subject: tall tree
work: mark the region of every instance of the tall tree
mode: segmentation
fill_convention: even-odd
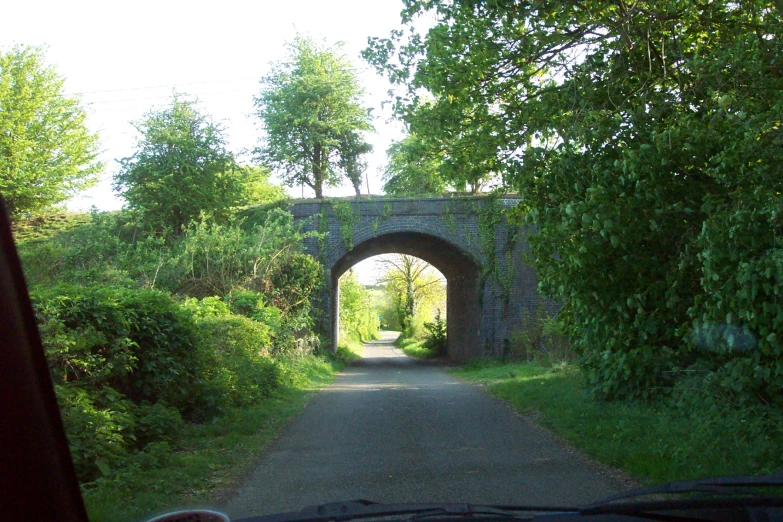
[[[360,137],[360,133],[372,130],[369,111],[360,104],[363,92],[351,63],[338,49],[321,45],[311,39],[298,36],[289,47],[289,57],[284,61],[274,64],[271,74],[262,79],[263,90],[255,99],[256,112],[266,135],[257,151],[262,161],[280,172],[284,183],[290,186],[306,185],[313,189],[317,198],[323,198],[323,187],[338,184],[342,176],[348,177],[356,188],[357,170],[361,155],[370,150]]]
[[[378,261],[385,273],[382,279],[385,285],[386,292],[390,295],[396,307],[399,322],[403,329],[404,335],[413,336],[414,319],[419,312],[422,304],[428,300],[433,300],[444,291],[443,280],[430,264],[419,258],[404,254],[393,254],[381,257]]]
[[[244,203],[248,205],[259,205],[287,198],[287,196],[282,186],[270,183],[271,172],[266,166],[240,166],[241,178],[244,188]]]
[[[361,195],[361,191],[362,177],[365,173],[368,166],[363,156],[372,151],[372,146],[363,140],[362,136],[357,132],[350,132],[344,134],[341,138],[339,144],[339,160],[338,164],[343,173],[350,181],[355,191],[357,198]]]
[[[143,120],[134,124],[140,135],[134,154],[119,161],[120,168],[114,179],[114,189],[125,198],[131,208],[140,211],[145,223],[159,230],[167,228],[178,235],[186,225],[203,214],[208,214],[219,220],[227,217],[231,207],[244,203],[245,197],[241,174],[233,155],[227,148],[222,128],[197,108],[195,103],[175,95],[170,104],[163,109],[150,111]]]
[[[448,187],[441,174],[443,159],[442,151],[434,151],[428,148],[421,138],[414,134],[409,134],[400,141],[393,143],[387,150],[387,163],[383,177],[384,184],[383,189],[386,194],[400,196],[439,195],[446,191]]]
[[[76,192],[93,184],[103,167],[96,159],[98,148],[98,136],[89,132],[85,123],[86,114],[77,98],[64,93],[64,80],[53,67],[45,65],[45,54],[42,48],[19,45],[0,55],[0,193],[5,199],[8,212],[14,217],[43,211],[66,200]]]

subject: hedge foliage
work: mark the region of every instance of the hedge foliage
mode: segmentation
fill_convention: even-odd
[[[371,305],[371,297],[369,292],[359,281],[354,271],[350,270],[339,279],[339,324],[341,337],[354,337],[360,342],[377,338],[379,326],[378,312]]]
[[[407,2],[402,16],[409,25],[423,12],[437,20],[425,33],[396,31],[388,39],[372,38],[364,56],[401,88],[394,106],[424,150],[437,151],[452,158],[453,168],[439,172],[449,184],[496,172],[503,187],[516,190],[522,201],[511,217],[538,229],[531,241],[531,260],[538,270],[541,291],[564,304],[560,313],[591,390],[598,396],[611,399],[648,399],[682,389],[684,380],[706,398],[721,396],[727,403],[783,406],[783,176],[783,78],[779,62],[783,47],[783,5],[765,0],[696,2],[689,0],[642,0],[621,5],[603,0],[515,2],[437,2],[414,0]]]
[[[145,230],[130,212],[95,213],[75,226],[51,231],[48,237],[34,233],[18,245],[21,254],[77,471],[82,483],[111,477],[123,470],[160,461],[176,446],[177,434],[189,423],[204,423],[230,410],[258,403],[280,386],[298,382],[298,360],[318,347],[318,339],[310,330],[312,321],[310,299],[320,285],[322,270],[317,262],[299,252],[301,235],[290,214],[278,208],[270,208],[250,226],[239,221],[225,225],[204,221],[191,223],[180,236],[160,236]]]
[[[257,403],[282,384],[281,358],[273,358],[272,332],[267,324],[230,312],[227,304],[217,297],[180,304],[167,294],[156,290],[134,290],[121,287],[80,287],[63,285],[33,294],[41,331],[78,472],[82,480],[90,480],[107,473],[150,444],[169,443],[184,421],[203,422],[231,408]]]

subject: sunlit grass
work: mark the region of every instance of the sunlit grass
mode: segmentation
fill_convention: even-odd
[[[490,393],[507,401],[518,411],[538,414],[538,421],[599,461],[625,470],[642,482],[653,483],[718,476],[767,473],[783,467],[783,439],[779,430],[760,429],[759,419],[748,418],[749,412],[727,410],[717,411],[693,408],[681,408],[665,402],[609,402],[592,398],[584,389],[581,372],[573,366],[546,367],[530,363],[504,365],[495,362],[470,365],[460,369],[451,370],[453,374],[469,382],[485,384]]]
[[[360,359],[363,357],[364,349],[364,343],[368,341],[378,339],[379,337],[377,333],[374,336],[364,337],[358,332],[351,332],[346,334],[341,334],[338,345],[338,355],[346,361],[351,361]]]
[[[90,213],[57,213],[49,215],[35,217],[28,219],[18,220],[14,222],[12,227],[14,239],[18,243],[49,239],[60,233],[71,231],[77,227],[91,223],[92,219]]]
[[[406,355],[420,359],[428,359],[438,357],[437,351],[428,348],[424,346],[424,341],[417,341],[414,339],[401,339],[396,342],[397,346],[401,348]]]

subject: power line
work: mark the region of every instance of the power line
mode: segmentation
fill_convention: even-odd
[[[92,91],[88,91],[71,93],[70,95],[79,95],[96,94],[133,91],[158,89],[165,88],[174,88],[182,86],[187,86],[211,84],[225,83],[245,81],[259,81],[258,77],[250,77],[246,78],[241,78],[225,80],[221,80],[198,82],[184,83],[139,87],[133,87],[127,88]]]
[[[171,98],[171,95],[162,95],[160,96],[155,96],[139,98],[106,100],[99,100],[91,102],[87,102],[85,105],[89,107],[104,104],[121,103],[152,100],[167,99]],[[218,94],[225,94],[246,92],[244,90],[236,89],[231,90],[213,91],[210,92],[200,93],[191,96],[196,98]]]

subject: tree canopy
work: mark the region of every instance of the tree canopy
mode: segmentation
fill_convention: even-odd
[[[695,368],[713,375],[712,382],[724,392],[780,402],[783,373],[780,339],[783,334],[783,306],[777,297],[783,292],[782,205],[783,183],[783,75],[778,61],[783,49],[783,16],[779,2],[759,0],[700,2],[685,0],[620,2],[539,0],[521,2],[408,0],[403,14],[407,23],[423,12],[434,13],[438,21],[426,34],[394,32],[390,39],[372,39],[364,56],[400,87],[395,109],[416,134],[449,150],[475,171],[494,170],[524,198],[515,215],[537,225],[538,234],[530,240],[543,291],[565,304],[560,314],[566,318],[588,382],[595,392],[608,397],[645,397],[671,389],[679,378]],[[457,171],[441,171],[447,181],[457,180]]]
[[[240,167],[241,177],[244,187],[244,203],[248,205],[257,205],[264,204],[283,199],[287,197],[286,193],[282,187],[270,182],[271,172],[267,166],[249,166],[245,165]]]
[[[103,166],[96,158],[98,150],[98,135],[89,132],[85,123],[86,113],[77,97],[66,95],[63,78],[53,68],[45,64],[45,54],[43,48],[18,45],[0,55],[0,193],[4,197],[9,214],[14,217],[40,212],[65,201],[76,192],[92,185]]]
[[[237,166],[233,154],[227,149],[223,129],[197,108],[196,103],[176,95],[167,107],[149,112],[144,119],[134,125],[141,135],[137,143],[136,151],[132,156],[119,160],[120,168],[114,179],[114,189],[126,199],[130,208],[140,211],[144,222],[157,229],[167,228],[178,235],[184,226],[205,213],[219,220],[228,216],[230,208],[244,203],[246,194],[240,170]]]
[[[415,319],[420,315],[422,304],[437,300],[445,291],[442,277],[425,261],[416,257],[404,254],[391,254],[380,258],[378,262],[384,271],[382,279],[386,291],[394,305],[399,323],[402,328],[404,337],[412,337],[416,334],[415,330],[423,325],[423,317],[419,317],[419,324],[415,324]]]
[[[420,138],[412,133],[401,140],[393,143],[386,152],[388,161],[383,176],[383,189],[386,194],[400,196],[434,195],[444,193],[447,189],[447,185],[441,174],[443,155],[435,151],[429,150]]]
[[[362,173],[361,156],[371,149],[362,137],[362,132],[372,130],[369,110],[361,105],[362,90],[352,65],[335,47],[328,47],[313,40],[298,36],[289,46],[289,55],[287,59],[273,65],[272,72],[262,80],[262,90],[255,100],[256,113],[262,125],[265,135],[257,152],[261,161],[280,172],[283,182],[289,186],[305,185],[313,189],[317,198],[323,198],[323,187],[338,184],[343,176],[349,179],[358,192]]]
[[[339,279],[339,326],[341,339],[345,335],[349,339],[353,337],[362,342],[372,338],[378,330],[379,323],[377,310],[373,309],[369,291],[361,284],[352,268],[351,269]]]

